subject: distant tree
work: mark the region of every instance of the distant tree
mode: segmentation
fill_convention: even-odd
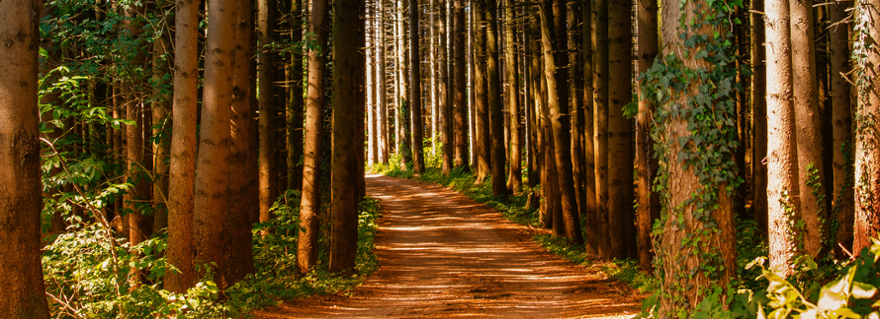
[[[468,101],[466,97],[467,86],[466,77],[466,61],[465,57],[466,47],[466,21],[464,12],[465,4],[465,0],[454,0],[453,19],[453,70],[453,103],[454,122],[453,126],[454,130],[454,141],[455,147],[453,160],[455,167],[465,168],[469,168],[469,141],[468,137],[469,127],[467,119]]]
[[[0,2],[0,38],[6,39],[0,49],[0,75],[0,132],[0,204],[0,241],[4,243],[0,249],[0,286],[0,318],[49,318],[41,268],[40,217],[42,209],[38,101],[38,51],[40,44],[38,22],[42,1],[32,0],[12,0]]]
[[[441,136],[442,151],[441,169],[444,174],[449,174],[454,166],[453,159],[454,155],[453,106],[450,100],[450,79],[449,74],[450,70],[449,66],[451,61],[447,53],[447,49],[452,42],[452,38],[447,30],[447,16],[453,13],[447,13],[447,6],[445,2],[452,0],[441,1],[437,11],[438,15],[436,24],[438,40],[438,86],[437,90],[438,98],[438,106],[437,108],[440,113]]]
[[[422,109],[420,94],[421,86],[419,43],[419,33],[418,4],[416,0],[409,0],[409,50],[410,74],[409,78],[410,84],[409,99],[410,123],[412,135],[407,135],[410,140],[411,147],[413,154],[413,172],[418,173],[424,172],[425,164],[422,143],[423,138]]]

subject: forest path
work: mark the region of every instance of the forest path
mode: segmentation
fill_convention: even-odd
[[[444,187],[377,175],[367,175],[367,193],[381,201],[383,216],[379,221],[379,229],[375,242],[375,250],[381,266],[360,286],[344,295],[315,296],[290,301],[278,307],[254,313],[257,318],[415,318],[479,317],[518,318],[630,318],[638,311],[639,298],[616,287],[597,267],[587,268],[573,264],[546,251],[530,239],[532,232],[503,218],[497,211]]]

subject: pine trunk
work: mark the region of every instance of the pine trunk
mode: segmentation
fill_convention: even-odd
[[[857,45],[867,51],[857,59],[858,65],[856,69],[862,71],[858,80],[858,105],[856,117],[855,188],[855,216],[853,248],[852,253],[859,255],[862,249],[872,245],[871,239],[876,237],[880,228],[880,142],[874,131],[877,117],[880,116],[880,84],[878,84],[878,66],[880,66],[880,50],[875,39],[880,39],[880,14],[877,10],[880,6],[880,0],[862,0],[856,2],[857,6],[855,11],[856,25],[864,24],[865,30],[855,40]]]
[[[658,166],[658,162],[654,155],[651,134],[652,125],[655,108],[646,97],[640,97],[637,118],[636,131],[636,155],[638,171],[638,184],[637,197],[638,209],[637,215],[638,233],[638,254],[639,264],[642,269],[648,271],[652,270],[653,251],[651,240],[651,234],[654,221],[660,217],[660,197],[652,189]],[[658,45],[657,15],[658,9],[656,1],[638,1],[638,53],[639,73],[644,73],[652,66],[659,50]]]
[[[830,56],[832,119],[833,151],[833,182],[831,186],[834,190],[834,205],[831,218],[836,218],[838,227],[831,230],[836,233],[834,240],[834,246],[835,256],[839,259],[844,259],[848,257],[843,249],[851,252],[853,239],[854,212],[853,169],[852,106],[850,97],[851,85],[844,75],[850,71],[848,41],[851,24],[843,23],[832,27],[830,31]],[[845,2],[837,2],[829,6],[831,24],[843,21],[848,15],[846,11],[852,5]]]

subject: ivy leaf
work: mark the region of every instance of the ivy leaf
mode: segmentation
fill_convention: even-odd
[[[877,288],[869,284],[860,282],[853,282],[853,285],[851,295],[852,296],[859,299],[871,299],[877,291]]]

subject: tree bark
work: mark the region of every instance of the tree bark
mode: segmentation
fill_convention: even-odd
[[[170,108],[170,95],[164,93],[164,88],[160,86],[153,86],[153,102],[151,106],[153,125],[151,129],[151,134],[155,138],[152,142],[153,164],[154,179],[153,184],[153,229],[159,230],[167,227],[167,214],[168,178],[170,143],[169,138],[171,119],[168,115]],[[167,28],[162,30],[162,34],[153,42],[153,67],[152,82],[165,85],[163,77],[170,73],[170,59],[165,57],[170,51],[170,32]]]
[[[304,112],[303,83],[303,57],[299,51],[294,51],[291,58],[290,68],[291,80],[291,92],[288,103],[288,108],[287,112],[288,116],[288,146],[287,169],[288,181],[287,188],[292,189],[301,190],[302,186],[302,173],[303,167],[302,163],[303,149],[303,116]],[[303,34],[302,30],[303,4],[303,0],[293,0],[291,3],[291,42],[296,43],[301,42]]]
[[[312,5],[308,31],[313,34],[315,46],[308,51],[308,85],[306,103],[306,121],[304,145],[303,186],[301,195],[300,212],[300,220],[297,251],[297,267],[300,274],[306,274],[317,262],[318,256],[319,218],[321,210],[321,177],[323,129],[324,81],[325,64],[329,23],[329,9],[327,0],[312,0]]]
[[[586,214],[585,171],[585,154],[583,150],[584,146],[585,134],[583,99],[583,70],[580,50],[582,45],[580,35],[582,14],[580,4],[571,2],[566,4],[565,19],[567,42],[565,49],[567,62],[568,80],[560,83],[568,83],[563,89],[568,91],[568,106],[571,131],[571,156],[573,179],[578,215],[578,224]]]
[[[593,13],[593,1],[585,1],[581,3],[582,21],[582,40],[583,72],[584,86],[583,93],[584,145],[583,151],[585,164],[584,169],[584,185],[585,205],[584,212],[586,249],[588,253],[598,254],[599,237],[598,230],[598,210],[596,198],[596,184],[594,126],[594,90],[593,83],[594,77],[593,56],[593,33],[592,29]]]
[[[0,190],[0,239],[4,244],[0,249],[0,285],[0,318],[49,318],[41,267],[40,220],[42,206],[38,102],[38,76],[39,20],[42,1],[13,0],[0,2],[0,38],[5,39],[0,49],[0,75],[0,110]]]
[[[453,95],[454,129],[454,142],[455,146],[453,162],[456,168],[469,169],[469,141],[468,137],[469,127],[467,118],[468,108],[468,101],[466,95],[467,89],[466,74],[467,76],[465,55],[466,49],[466,22],[464,10],[465,4],[465,0],[454,0],[453,25],[453,75],[454,91]]]
[[[333,71],[333,146],[331,170],[331,232],[329,269],[331,273],[350,272],[354,271],[358,245],[358,208],[357,185],[351,181],[357,178],[358,168],[357,153],[362,153],[364,148],[362,139],[358,139],[357,119],[363,117],[365,98],[365,87],[364,57],[357,51],[364,46],[365,37],[364,24],[365,2],[355,0],[340,0],[333,3],[332,37],[336,43],[333,47],[334,66]],[[411,15],[415,13],[415,3],[411,2]],[[411,52],[413,60],[418,61],[416,52]],[[417,93],[417,82],[414,89],[411,93]],[[417,32],[413,32],[413,37],[417,40]],[[418,100],[417,96],[413,96],[413,100]]]
[[[409,31],[410,35],[409,39],[410,85],[409,97],[410,105],[410,121],[412,133],[410,142],[413,153],[413,173],[420,173],[424,171],[424,157],[422,143],[423,137],[422,108],[420,95],[421,85],[419,45],[419,32],[418,5],[417,0],[409,0]]]
[[[447,5],[441,2],[438,11],[438,42],[439,46],[438,55],[439,72],[438,101],[437,109],[440,113],[442,153],[441,169],[443,174],[450,174],[454,164],[453,163],[454,152],[453,147],[454,142],[453,129],[453,107],[450,103],[449,84],[450,80],[449,73],[449,61],[447,53],[450,38],[447,21]]]
[[[491,174],[491,142],[490,119],[488,102],[487,55],[486,49],[487,47],[486,18],[487,1],[494,0],[473,0],[473,22],[471,26],[475,29],[473,37],[474,82],[473,93],[475,100],[474,108],[476,113],[472,113],[475,117],[475,140],[474,151],[476,155],[477,182],[483,182]]]
[[[632,121],[624,116],[622,108],[631,101],[632,95],[631,62],[632,50],[631,16],[632,0],[618,0],[609,2],[608,12],[609,48],[609,91],[608,116],[608,207],[610,256],[618,258],[636,257],[635,232],[633,225],[635,219],[632,205],[634,196],[632,184],[633,176]]]
[[[649,272],[653,269],[652,262],[654,256],[651,241],[651,234],[654,221],[660,217],[660,199],[658,194],[651,190],[658,167],[658,162],[654,155],[651,134],[652,125],[655,108],[643,95],[639,100],[636,130],[636,154],[638,170],[638,210],[637,214],[638,222],[638,256],[640,268]],[[658,9],[656,1],[638,1],[638,53],[639,73],[644,73],[652,66],[658,53],[658,26],[657,17]]]
[[[864,24],[867,28],[861,36],[856,39],[856,43],[863,48],[868,48],[862,57],[857,59],[858,65],[857,69],[862,71],[858,80],[858,106],[856,118],[855,187],[855,215],[853,253],[859,255],[862,249],[872,245],[871,238],[875,238],[880,230],[880,181],[880,149],[877,136],[874,132],[874,126],[880,114],[880,85],[877,80],[880,63],[880,51],[877,46],[877,39],[880,39],[880,12],[877,11],[880,6],[880,0],[862,0],[856,2],[856,25]]]
[[[767,193],[768,203],[768,212],[770,267],[784,276],[790,275],[794,271],[793,256],[800,252],[796,239],[798,232],[795,224],[800,216],[800,203],[798,178],[797,145],[797,133],[795,123],[794,107],[792,103],[792,59],[791,54],[789,6],[788,1],[780,0],[767,0],[765,3],[767,73],[768,179]]]
[[[752,211],[760,229],[766,238],[768,231],[767,216],[768,218],[767,183],[768,174],[766,165],[767,147],[767,107],[766,102],[767,76],[765,60],[766,51],[764,47],[765,35],[765,27],[763,15],[756,13],[764,11],[764,0],[751,0],[750,16],[752,45],[751,50],[752,75],[750,99],[752,103],[752,134],[753,138],[752,163],[752,190],[753,196]]]
[[[273,42],[275,37],[274,26],[276,7],[276,2],[269,0],[257,0],[257,39],[259,43],[258,86],[259,106],[259,186],[260,222],[266,222],[272,218],[269,211],[277,196],[276,174],[275,139],[275,128],[273,115],[275,111],[274,80],[275,73],[274,64],[275,54],[269,51],[264,46]]]
[[[505,59],[505,81],[508,89],[506,99],[507,106],[510,118],[509,122],[510,138],[509,167],[507,182],[507,188],[514,193],[518,192],[522,185],[522,136],[519,100],[518,69],[516,55],[515,30],[514,28],[515,18],[514,5],[513,0],[504,0],[505,12]]]
[[[833,183],[830,187],[834,189],[834,205],[831,218],[836,218],[838,227],[831,230],[836,233],[833,247],[837,258],[842,260],[848,257],[843,249],[851,252],[853,239],[854,212],[853,169],[852,106],[850,97],[851,85],[844,75],[850,71],[848,42],[851,23],[842,23],[847,17],[847,10],[852,5],[845,2],[836,2],[829,6],[831,24],[840,23],[831,27],[830,34],[830,59],[832,115],[833,155]]]
[[[406,76],[409,74],[406,47],[407,38],[406,23],[404,18],[405,6],[403,0],[397,0],[397,28],[398,32],[397,37],[397,58],[398,70],[397,77],[398,97],[399,101],[398,106],[398,134],[400,136],[398,147],[402,156],[401,169],[408,169],[407,166],[413,163],[413,157],[411,129],[411,106],[409,86]]]
[[[593,59],[594,70],[593,74],[594,106],[593,114],[594,128],[594,161],[598,225],[598,250],[601,257],[611,257],[611,244],[609,236],[608,203],[608,111],[609,92],[608,90],[609,82],[608,9],[608,0],[593,0],[593,16],[592,23],[594,36],[591,45],[594,54]]]
[[[506,179],[506,163],[504,131],[504,116],[501,98],[502,85],[499,74],[498,59],[499,54],[498,47],[497,5],[495,0],[486,0],[487,7],[486,18],[486,63],[488,103],[491,148],[490,152],[493,196],[501,198],[508,194]]]

